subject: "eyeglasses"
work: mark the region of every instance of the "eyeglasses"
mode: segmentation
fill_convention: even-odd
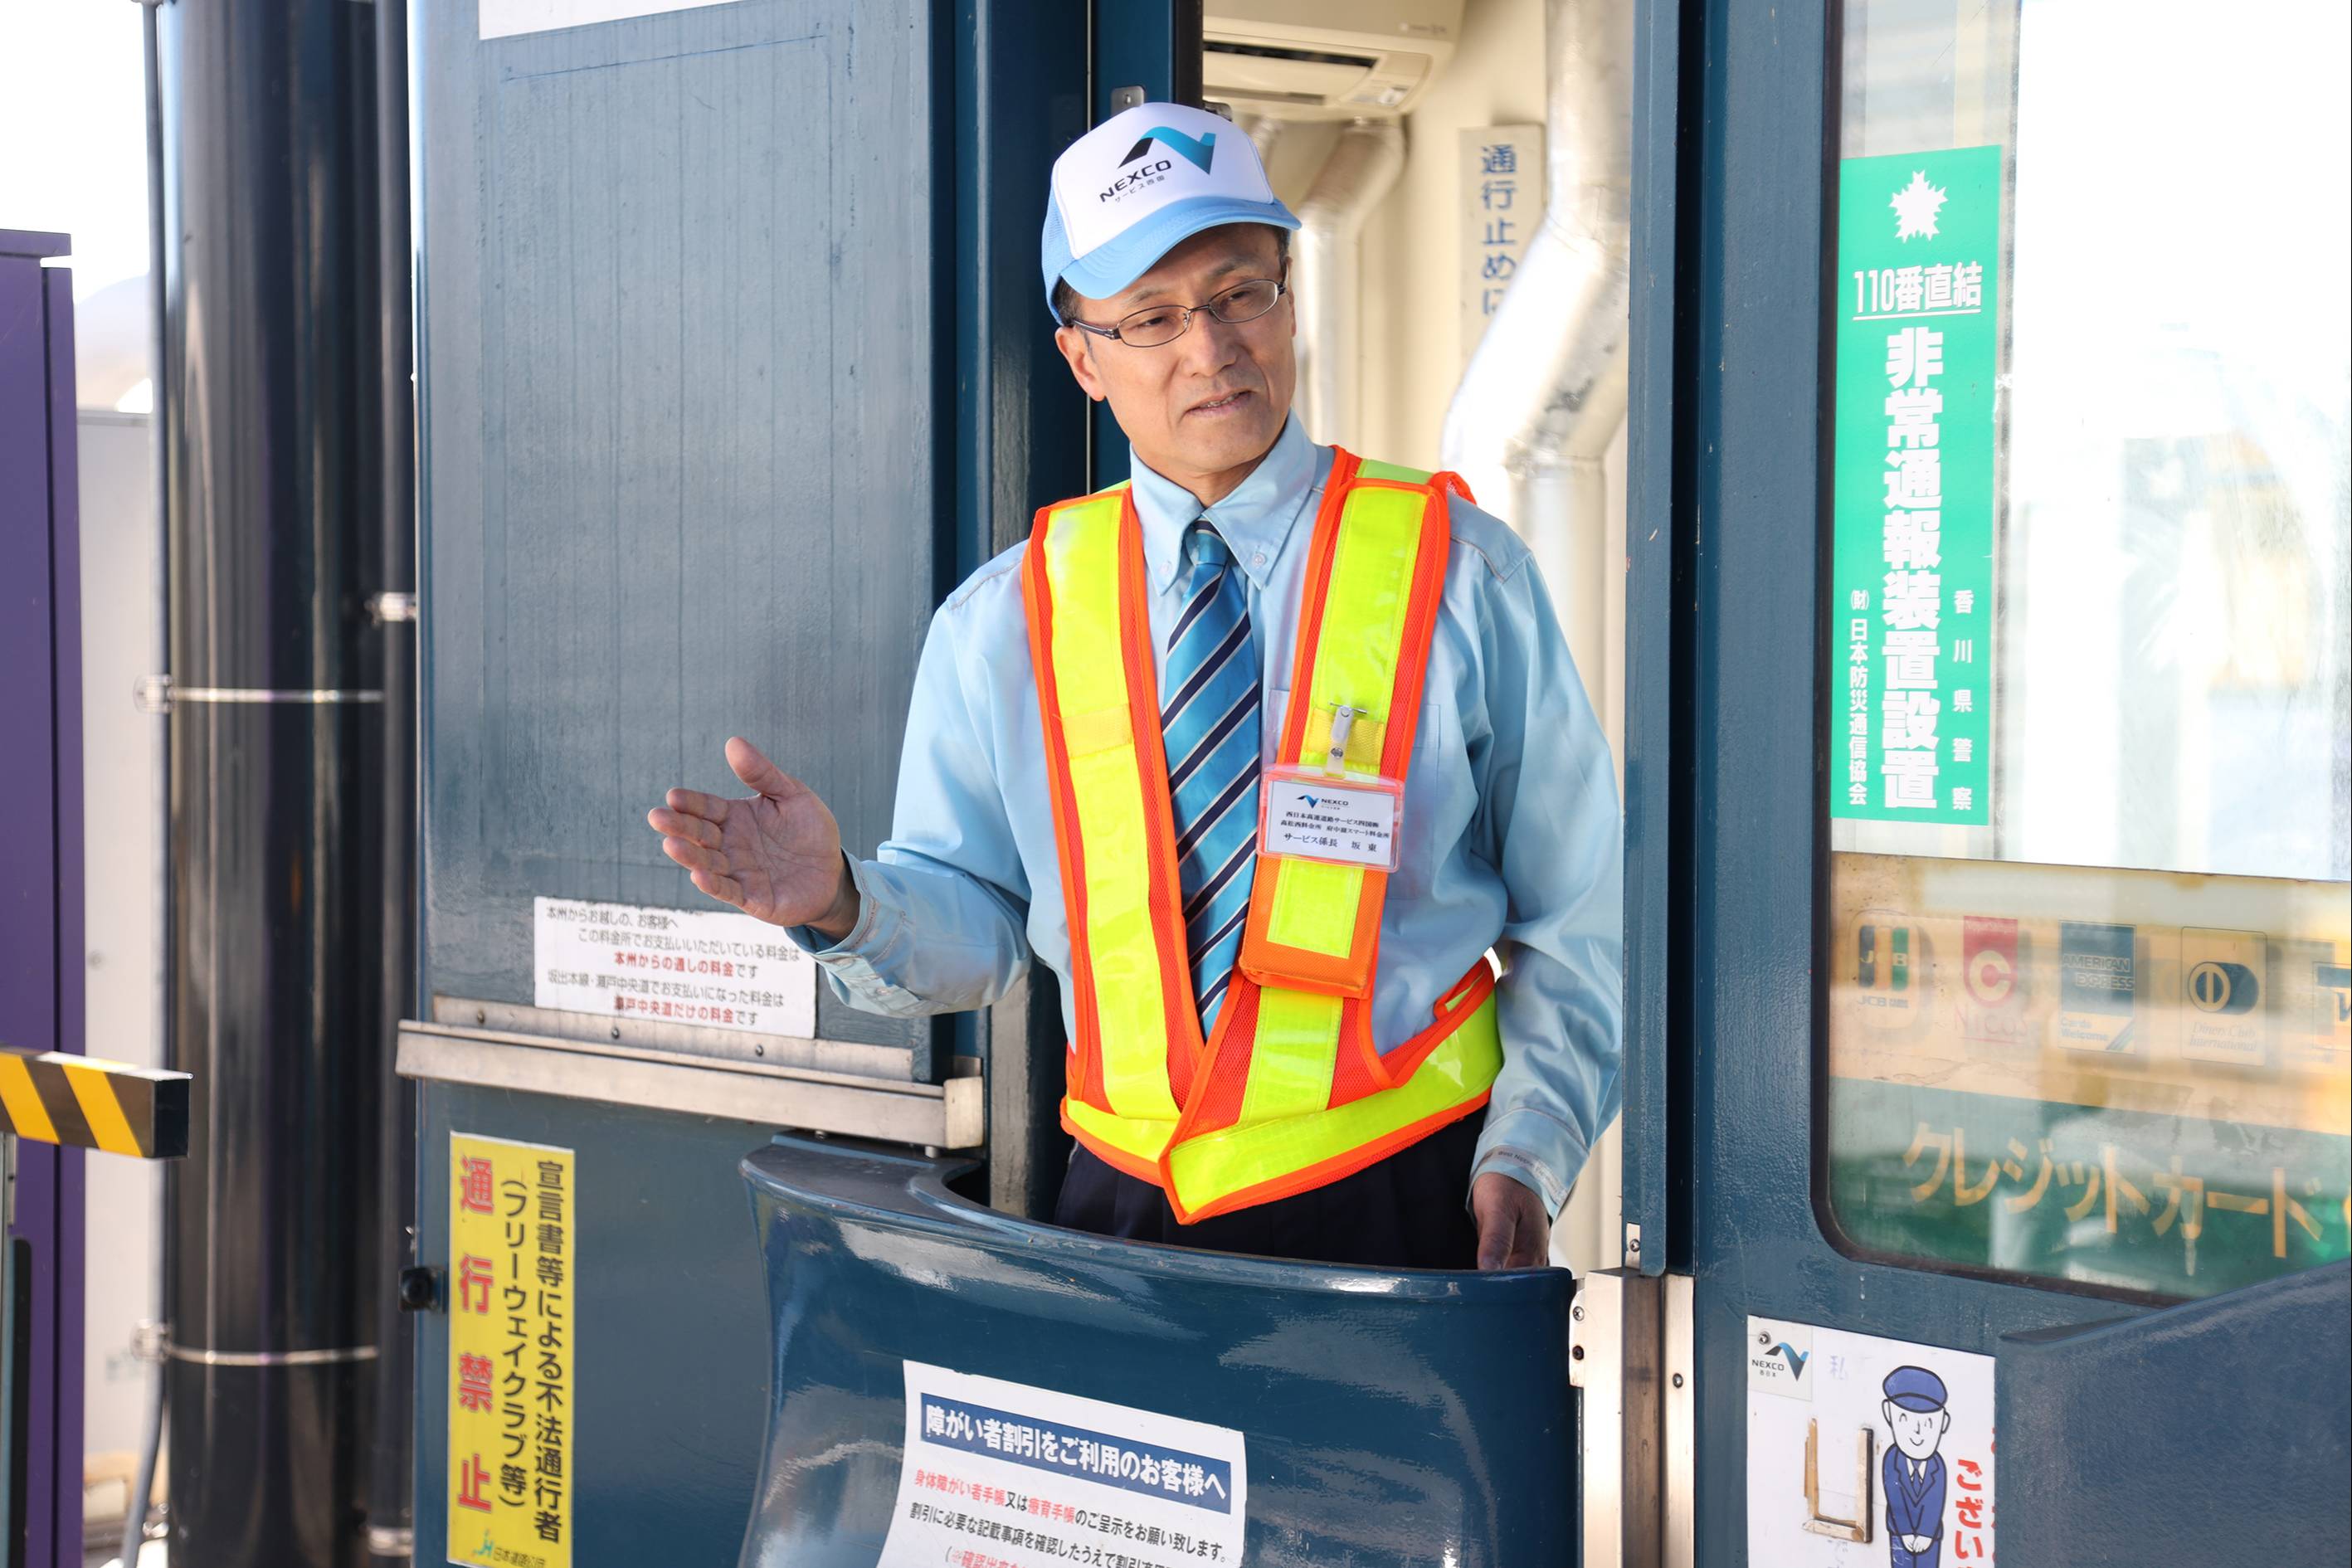
[[[1205,310],[1223,324],[1239,325],[1257,319],[1268,313],[1287,291],[1286,283],[1270,279],[1249,279],[1224,289],[1202,305],[1185,307],[1170,304],[1153,306],[1129,313],[1109,327],[1097,326],[1072,318],[1067,324],[1090,333],[1140,348],[1162,346],[1184,335],[1195,312]]]

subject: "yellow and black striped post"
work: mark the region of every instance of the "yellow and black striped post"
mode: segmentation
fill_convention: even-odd
[[[190,1075],[52,1052],[33,1052],[0,1044],[0,1131],[31,1140],[148,1159],[179,1158],[187,1154],[190,1120]]]

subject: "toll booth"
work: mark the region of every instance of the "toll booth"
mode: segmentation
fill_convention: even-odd
[[[1609,1269],[1482,1277],[1340,1269],[1134,1247],[1052,1229],[1059,1016],[1045,977],[980,1017],[888,1021],[839,1007],[790,946],[698,900],[640,822],[671,784],[730,791],[720,745],[745,732],[826,797],[857,853],[887,835],[904,700],[930,610],[1046,501],[1118,478],[1125,449],[1047,360],[1032,258],[1050,158],[1125,92],[1201,98],[1203,9],[1154,1],[1044,17],[1007,5],[425,0],[415,8],[422,556],[423,1014],[402,1030],[400,1070],[419,1085],[415,1550],[451,1562],[873,1563],[900,1521],[947,1515],[1066,1542],[1150,1530],[1222,1562],[1765,1564],[1929,1560],[2263,1562],[2340,1542],[2347,1524],[2347,1098],[2344,648],[2343,381],[2284,374],[2278,321],[2199,312],[2230,255],[2176,215],[2159,228],[2197,289],[2101,296],[2140,345],[2128,412],[2067,317],[2089,235],[2063,201],[2094,161],[2053,104],[2099,94],[2097,42],[2047,7],[1640,5],[1632,11],[1624,622],[1627,1009],[1622,1218]],[[2271,23],[2228,21],[2147,43],[2144,68],[2189,91],[2215,29],[2249,60],[2286,50]],[[2266,789],[2179,759],[2242,753],[2261,737]],[[2271,202],[2278,243],[2343,251]],[[2141,107],[2097,100],[2183,160]]]

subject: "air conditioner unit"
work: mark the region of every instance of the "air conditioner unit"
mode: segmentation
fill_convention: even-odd
[[[1412,108],[1456,46],[1464,0],[1207,0],[1203,48],[1203,80],[1206,98],[1229,103],[1238,111],[1294,120],[1339,120],[1401,114]]]

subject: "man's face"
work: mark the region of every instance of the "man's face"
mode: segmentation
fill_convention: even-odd
[[[1055,338],[1081,386],[1092,398],[1106,399],[1143,463],[1194,490],[1255,464],[1279,437],[1295,391],[1294,315],[1286,297],[1263,317],[1237,325],[1220,321],[1206,310],[1195,312],[1183,336],[1148,349],[1063,326]],[[1259,224],[1213,227],[1186,240],[1123,292],[1105,300],[1080,300],[1072,315],[1093,325],[1109,327],[1129,313],[1151,305],[1199,306],[1241,281],[1282,277],[1275,231]]]
[[[1897,1446],[1903,1453],[1913,1460],[1921,1461],[1935,1453],[1950,1419],[1949,1412],[1941,1408],[1916,1413],[1887,1400],[1883,1402],[1883,1410]]]

